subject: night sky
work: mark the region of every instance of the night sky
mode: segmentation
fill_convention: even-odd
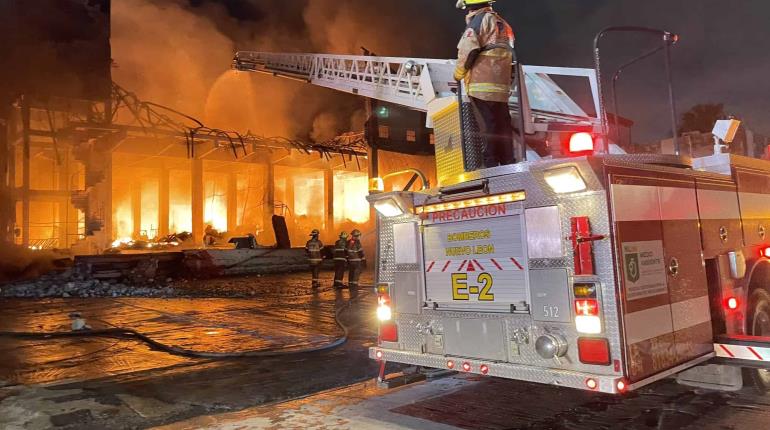
[[[494,6],[512,24],[517,35],[517,48],[525,64],[582,67],[592,67],[592,37],[603,28],[612,25],[639,25],[666,29],[682,36],[673,54],[678,109],[681,113],[695,104],[704,102],[725,103],[728,112],[746,120],[750,128],[762,133],[770,134],[766,113],[770,111],[770,82],[767,78],[770,64],[767,54],[770,50],[770,3],[766,0],[737,0],[730,2],[711,0],[501,0]],[[398,0],[370,2],[350,1],[327,1],[330,8],[352,8],[361,20],[379,31],[366,33],[337,31],[338,37],[346,37],[380,50],[379,54],[402,56],[451,57],[464,24],[461,12],[454,9],[454,0]],[[635,132],[638,140],[665,137],[669,127],[662,57],[650,59],[626,73],[620,85],[621,113],[636,122]],[[283,22],[289,38],[295,43],[305,30],[301,14],[306,2],[294,0],[280,2],[252,0],[222,0],[229,13],[244,23]],[[607,40],[606,63],[608,74],[618,65],[657,43],[648,36],[617,36]],[[192,6],[204,6],[212,1],[194,0]],[[307,44],[307,50],[315,48],[312,43]]]
[[[203,110],[198,105],[216,78],[227,70],[233,49],[359,54],[362,45],[381,55],[445,58],[456,56],[456,44],[464,27],[463,12],[454,9],[454,0],[112,0],[113,16],[112,53],[118,64],[112,76],[150,99],[196,114]],[[512,24],[517,35],[517,49],[524,64],[591,68],[593,36],[605,26],[638,25],[665,29],[680,34],[681,40],[673,51],[674,79],[679,114],[699,103],[725,103],[727,112],[745,120],[749,128],[770,136],[770,122],[766,119],[770,108],[770,58],[770,0],[735,0],[731,2],[715,0],[499,0],[494,7]],[[639,143],[667,137],[670,130],[662,57],[649,59],[625,73],[619,88],[621,115],[635,121],[634,136]],[[42,49],[22,46],[19,38],[28,38],[29,31],[14,30],[17,18],[5,9],[10,3],[0,2],[0,18],[6,38],[0,48],[11,49],[11,54],[3,53],[3,58],[46,60],[66,56],[64,49],[72,48],[72,62],[92,71],[109,64],[91,65],[81,62],[81,56],[97,49],[58,31],[43,20],[61,19],[78,28],[88,28],[87,23],[40,14],[36,38],[53,40]],[[610,75],[618,65],[659,42],[647,36],[615,36],[606,40],[604,56],[606,75]],[[336,104],[317,105],[306,117],[300,116],[295,122],[310,122],[319,111],[336,109],[344,103],[347,116],[361,101],[328,97]],[[202,91],[191,91],[189,82],[183,88],[178,75],[186,70],[188,79],[198,75]],[[181,70],[157,66],[165,59],[181,60],[190,62],[180,64]],[[115,13],[140,10],[150,13],[116,19]],[[62,74],[59,68],[39,67],[33,70]],[[62,81],[46,76],[46,80],[58,85]],[[5,68],[6,76],[17,69]],[[126,58],[130,52],[138,61]]]

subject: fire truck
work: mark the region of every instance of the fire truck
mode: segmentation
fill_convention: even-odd
[[[481,169],[482,140],[461,84],[453,80],[454,60],[238,51],[233,68],[285,77],[426,112],[434,133],[437,186],[422,190],[372,191],[368,199],[377,212],[376,290],[378,297],[379,338],[369,357],[382,363],[393,362],[617,394],[627,392],[675,375],[681,383],[727,390],[740,389],[747,378],[764,388],[770,387],[770,374],[765,369],[770,357],[770,162],[732,154],[724,150],[736,132],[737,121],[719,122],[715,128],[715,154],[697,159],[678,154],[627,154],[614,144],[603,100],[599,43],[608,30],[597,38],[595,68],[569,68],[516,65],[516,78],[509,106],[518,126],[521,163]],[[641,29],[661,39],[666,58],[677,37],[670,32]],[[578,103],[561,82],[579,82],[589,103]]]

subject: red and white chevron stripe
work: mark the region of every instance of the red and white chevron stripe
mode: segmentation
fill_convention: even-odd
[[[488,258],[456,260],[434,260],[426,262],[426,272],[432,273],[441,272],[453,272],[458,271],[463,272],[473,272],[482,271],[486,272],[503,271],[523,271],[525,267],[514,257],[508,258]]]
[[[753,361],[761,361],[766,362],[770,361],[770,347],[749,346],[741,345],[716,343],[714,346],[715,352],[717,357],[731,359],[737,359]]]

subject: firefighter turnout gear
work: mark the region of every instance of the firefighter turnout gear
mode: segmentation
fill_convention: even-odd
[[[484,138],[484,167],[492,167],[514,163],[513,138],[513,130],[508,103],[510,97],[512,82],[512,69],[514,37],[513,31],[509,24],[490,7],[481,7],[469,12],[466,18],[467,26],[458,46],[458,59],[454,75],[457,80],[464,80],[479,127]]]
[[[348,236],[346,232],[342,232],[339,237],[339,239],[335,244],[333,255],[335,272],[334,277],[334,288],[340,289],[344,287],[344,277],[347,266],[347,238]]]
[[[512,138],[514,130],[511,120],[510,112],[507,103],[493,102],[471,97],[471,103],[472,109],[484,139],[484,144],[483,159],[485,167],[494,167],[500,165],[506,165],[516,163]]]
[[[362,270],[365,263],[365,258],[363,249],[360,240],[361,233],[358,229],[351,232],[351,238],[347,241],[346,248],[347,259],[349,271],[348,278],[348,282],[350,290],[357,290],[359,286],[359,281]]]
[[[305,248],[312,275],[312,287],[317,289],[320,285],[320,270],[323,257],[322,256],[323,243],[319,240],[318,235],[321,233],[317,230],[313,230],[311,234],[311,239],[306,244]]]
[[[454,77],[458,80],[465,80],[468,88],[469,96],[484,100],[508,103],[510,95],[512,82],[512,68],[514,37],[513,30],[507,22],[490,7],[486,7],[468,12],[466,19],[467,26],[458,46],[458,57]]]

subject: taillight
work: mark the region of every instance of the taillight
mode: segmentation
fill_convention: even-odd
[[[391,300],[389,294],[385,293],[379,293],[378,296],[378,300],[377,315],[378,319],[382,322],[389,321],[392,319]]]
[[[575,301],[575,305],[576,315],[581,316],[598,316],[598,301],[595,299],[579,299]]]
[[[398,342],[398,334],[397,325],[391,322],[389,323],[381,323],[379,329],[379,340],[387,342]]]
[[[574,133],[570,138],[569,143],[569,152],[574,155],[579,154],[586,154],[594,152],[594,141],[593,137],[590,133],[584,132]]]
[[[760,256],[766,258],[770,258],[770,247],[765,247],[760,249]]]
[[[580,362],[584,364],[601,365],[609,365],[611,361],[608,339],[599,338],[579,338],[577,343],[578,345],[578,354]]]
[[[599,316],[599,304],[597,299],[575,299],[575,314],[576,312],[575,322],[576,328],[579,333],[590,334],[598,334],[602,332],[602,327],[601,320]]]

